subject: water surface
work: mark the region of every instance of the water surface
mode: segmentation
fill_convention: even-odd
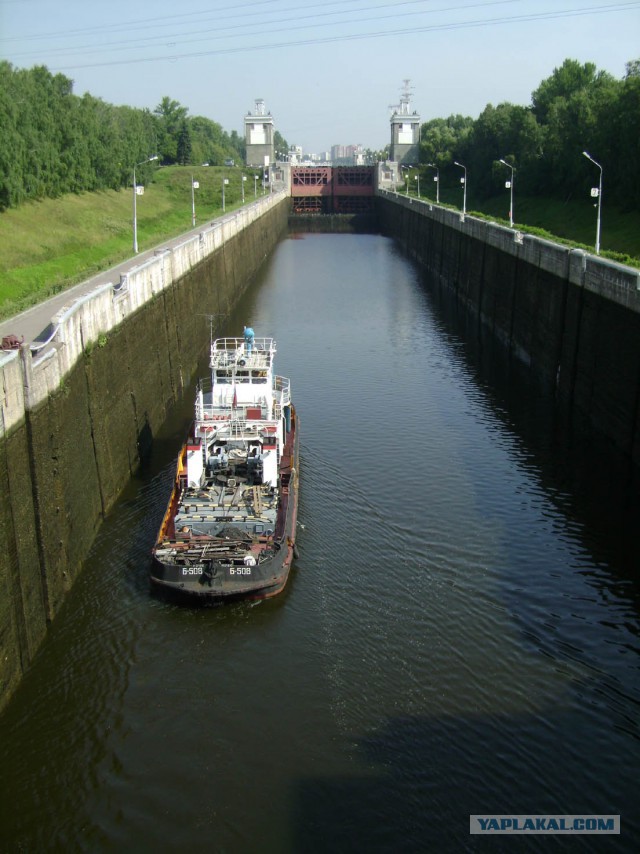
[[[598,841],[597,850],[634,850],[638,837],[638,680],[637,483],[628,466],[609,449],[560,418],[549,400],[483,342],[462,339],[456,314],[442,304],[391,241],[378,235],[313,235],[283,241],[223,332],[240,335],[244,322],[278,340],[277,372],[290,377],[301,422],[300,556],[285,594],[269,602],[192,610],[161,602],[148,593],[149,553],[168,498],[176,453],[191,413],[190,393],[155,440],[150,466],[131,483],[101,530],[85,569],[16,696],[0,721],[2,780],[0,835],[6,851],[166,852],[461,851],[478,847],[468,833],[469,814],[622,814],[623,836]],[[552,850],[595,850],[592,837],[544,840]],[[511,838],[491,841],[494,850],[539,850],[540,839]]]

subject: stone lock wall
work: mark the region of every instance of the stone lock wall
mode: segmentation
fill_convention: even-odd
[[[581,414],[636,463],[640,463],[640,271],[468,215],[380,190],[377,199],[379,221],[383,232],[397,239],[425,270],[436,286],[453,293],[457,302],[480,327],[502,342],[507,352],[529,368],[536,379],[554,387],[558,402]]]

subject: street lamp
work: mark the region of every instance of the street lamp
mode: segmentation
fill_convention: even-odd
[[[257,198],[257,182],[259,178],[260,177],[256,174],[254,174],[254,198]]]
[[[194,190],[199,188],[199,181],[194,181],[193,174],[191,176],[191,190],[192,212],[192,227],[195,227],[196,222],[195,205],[195,197]]]
[[[137,225],[137,195],[136,168],[139,166],[152,161],[159,160],[158,155],[154,155],[134,165],[133,170],[133,250],[134,254],[138,254]]]
[[[467,182],[467,170],[465,166],[454,160],[454,165],[458,166],[464,170],[464,177],[460,179],[463,186],[463,218],[466,214],[466,204]]]
[[[223,213],[224,213],[226,209],[225,204],[225,188],[229,183],[229,179],[223,177],[222,182],[222,209]]]
[[[504,159],[500,159],[499,162],[508,167],[511,171],[511,180],[506,182],[506,188],[510,189],[510,208],[509,215],[510,227],[513,227],[514,221],[514,217],[513,213],[514,209],[514,194],[515,172],[515,167],[508,163]]]
[[[598,188],[592,188],[591,195],[593,197],[597,196],[598,200],[597,207],[597,221],[596,238],[595,251],[598,256],[600,253],[600,241],[601,219],[601,206],[602,192],[603,170],[601,165],[596,161],[585,151],[582,151],[583,155],[600,169],[600,179]]]
[[[406,194],[408,197],[409,193],[410,177],[410,172],[413,167],[407,165],[406,170]]]
[[[242,188],[242,204],[246,203],[245,202],[245,183],[247,179],[247,177],[243,175],[242,178],[241,184]]]
[[[434,177],[434,181],[436,184],[436,203],[439,204],[439,168],[430,162],[427,166],[434,169],[436,172],[436,176]]]
[[[420,198],[420,176],[418,172],[415,177],[415,178],[417,182],[417,196],[419,200]]]

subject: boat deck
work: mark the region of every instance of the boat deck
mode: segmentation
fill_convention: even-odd
[[[211,349],[210,368],[222,368],[238,367],[253,370],[267,370],[271,368],[276,351],[276,346],[273,338],[256,338],[249,350],[243,338],[221,338],[214,341]]]

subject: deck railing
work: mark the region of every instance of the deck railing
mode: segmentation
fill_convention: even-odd
[[[242,337],[235,337],[231,338],[223,338],[217,339],[213,342],[212,351],[217,355],[223,352],[234,353],[246,353],[245,344],[245,339]],[[268,352],[271,351],[275,352],[275,342],[273,338],[255,338],[252,344],[252,352],[256,350]]]

